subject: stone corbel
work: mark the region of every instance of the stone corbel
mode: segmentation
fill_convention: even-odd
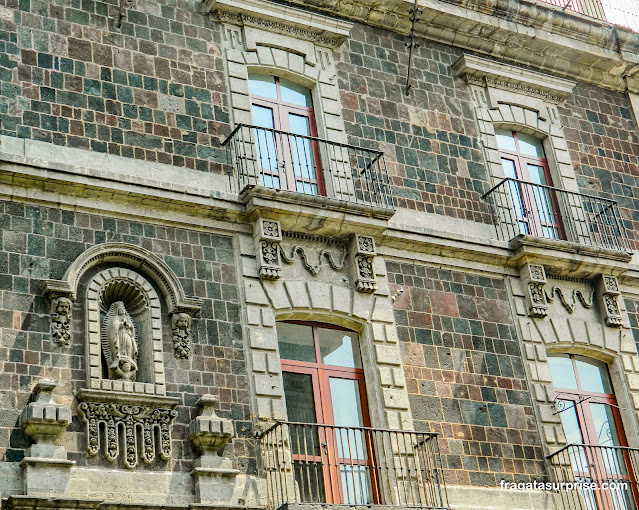
[[[530,316],[540,318],[546,317],[548,312],[548,305],[545,290],[545,286],[547,282],[544,266],[542,265],[527,263],[521,268],[520,273],[523,284],[525,288],[526,300]]]
[[[350,250],[351,265],[353,277],[357,291],[365,293],[374,293],[377,289],[377,283],[375,274],[374,261],[376,253],[375,241],[373,237],[364,235],[355,234],[351,239]]]
[[[195,460],[193,474],[195,481],[196,494],[199,503],[222,505],[228,505],[232,498],[235,488],[235,478],[239,471],[233,468],[231,460],[220,455],[225,445],[230,441],[234,434],[233,424],[231,420],[218,417],[215,412],[215,406],[218,402],[215,396],[207,394],[200,398],[197,405],[201,410],[201,414],[190,423],[190,439],[201,452],[201,456]]]
[[[282,237],[282,231],[279,221],[258,217],[255,221],[253,226],[254,230],[254,239],[256,252],[258,263],[258,274],[261,279],[272,280],[280,279],[282,266],[281,261],[280,252]]]
[[[35,442],[26,452],[26,457],[20,462],[24,472],[24,482],[25,494],[31,496],[63,496],[69,483],[70,468],[76,463],[67,459],[67,453],[64,447],[55,445],[54,441],[63,434],[71,422],[71,411],[68,407],[53,402],[52,393],[57,385],[52,379],[42,379],[37,384],[34,391],[36,395],[35,400],[28,404],[21,417],[21,423],[27,436],[31,437]]]
[[[51,340],[56,344],[60,346],[70,345],[71,335],[72,309],[75,298],[74,293],[69,286],[62,282],[47,280],[43,286],[43,291],[50,304],[50,313],[51,317],[50,326]]]
[[[601,308],[602,314],[606,325],[610,327],[619,327],[623,324],[623,319],[619,305],[618,300],[621,294],[619,288],[618,281],[615,276],[607,275],[601,275],[596,284],[596,296]]]

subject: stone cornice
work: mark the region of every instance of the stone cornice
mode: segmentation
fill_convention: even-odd
[[[639,34],[632,31],[534,0],[418,0],[423,13],[416,27],[417,36],[447,44],[500,60],[528,66],[547,72],[595,84],[609,89],[639,91]],[[409,10],[413,5],[413,0],[386,0],[382,2],[371,0],[289,0],[290,3],[404,34],[410,31]]]
[[[577,82],[554,77],[549,75],[524,69],[499,62],[471,55],[464,55],[453,64],[453,71],[459,76],[463,76],[469,83],[503,89],[557,103],[561,102],[570,96]]]
[[[241,2],[234,0],[203,0],[203,11],[212,13],[222,22],[230,23],[242,26],[249,26],[310,41],[322,46],[333,48],[338,48],[350,34],[353,24],[348,22],[299,9],[283,6],[267,0],[245,0]]]

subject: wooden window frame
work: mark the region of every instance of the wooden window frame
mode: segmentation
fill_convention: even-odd
[[[530,187],[518,183],[519,195],[522,199],[525,217],[516,217],[517,223],[527,223],[529,235],[548,238],[543,233],[543,228],[557,229],[559,239],[566,240],[557,197],[555,191],[551,189],[547,190],[548,194],[544,199],[550,198],[547,208],[554,217],[552,221],[543,221],[537,207],[534,196],[531,196]],[[508,130],[513,136],[517,150],[513,151],[498,148],[500,158],[512,161],[514,165],[516,178],[521,181],[533,184],[533,190],[536,186],[532,183],[528,169],[528,163],[543,168],[544,175],[549,187],[554,186],[547,158],[528,155],[521,152],[519,146],[518,132],[510,129]]]
[[[314,110],[313,106],[304,106],[286,102],[282,100],[280,77],[273,75],[276,88],[277,99],[250,94],[251,104],[272,110],[274,130],[290,134],[290,126],[288,120],[288,113],[308,118],[311,143],[312,158],[316,174],[315,179],[295,176],[291,144],[288,136],[274,132],[276,156],[278,163],[278,169],[277,174],[270,170],[260,169],[261,172],[280,179],[280,189],[291,191],[297,191],[297,180],[307,184],[316,185],[318,190],[318,195],[325,196],[326,194],[323,180],[317,132],[317,128]]]
[[[321,355],[319,341],[318,329],[332,329],[357,333],[345,328],[328,324],[304,321],[281,321],[287,323],[308,326],[312,328],[315,357],[315,362],[281,359],[281,366],[282,372],[310,375],[312,382],[317,425],[325,425],[329,428],[323,428],[319,433],[319,440],[324,447],[320,452],[320,457],[303,455],[305,461],[321,462],[324,479],[324,493],[327,504],[343,504],[345,498],[342,489],[340,466],[344,465],[357,466],[370,466],[373,459],[373,449],[367,438],[364,445],[366,455],[366,459],[347,459],[339,458],[335,431],[330,429],[335,423],[333,414],[332,401],[330,391],[330,377],[357,381],[358,385],[362,420],[362,427],[370,427],[370,421],[363,368],[354,368],[331,365],[321,363]],[[371,494],[374,504],[379,498],[379,487],[372,487]],[[293,454],[293,461],[298,460],[303,456]],[[377,480],[370,479],[371,484],[375,484]]]

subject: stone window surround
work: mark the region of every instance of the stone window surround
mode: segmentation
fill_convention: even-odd
[[[608,366],[614,391],[619,406],[623,427],[630,447],[639,448],[639,423],[637,415],[639,411],[639,360],[630,329],[626,309],[620,296],[620,305],[623,321],[622,328],[611,328],[606,325],[600,311],[596,306],[584,311],[582,317],[573,317],[562,309],[558,311],[550,309],[547,318],[530,317],[527,312],[525,294],[526,290],[520,280],[511,280],[525,364],[542,441],[546,453],[552,453],[567,444],[560,419],[553,404],[556,398],[547,357],[549,353],[565,353],[578,354],[605,362]],[[549,279],[552,285],[566,285],[560,280]]]
[[[345,143],[346,139],[333,53],[348,37],[354,24],[291,7],[287,7],[264,0],[250,0],[242,3],[242,8],[231,0],[213,0],[205,3],[205,9],[212,13],[223,25],[223,46],[227,62],[232,122],[236,124],[252,124],[248,79],[248,72],[275,75],[289,79],[310,89],[316,117],[318,136],[334,142]]]
[[[481,142],[483,146],[488,170],[494,184],[505,178],[495,134],[495,128],[503,128],[526,133],[541,139],[549,166],[554,186],[573,192],[579,192],[574,171],[560,121],[557,106],[572,94],[576,82],[470,55],[464,55],[453,64],[453,69],[457,76],[464,77],[471,90]]]

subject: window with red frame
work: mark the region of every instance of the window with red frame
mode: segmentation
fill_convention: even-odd
[[[325,194],[319,170],[319,151],[317,142],[313,138],[317,136],[317,132],[310,90],[286,79],[273,76],[250,73],[249,78],[249,90],[251,97],[251,110],[254,128],[253,133],[255,141],[262,183],[266,187],[296,191],[307,194]]]
[[[371,478],[370,464],[371,450],[367,433],[362,427],[370,427],[359,342],[357,333],[330,325],[298,322],[278,322],[277,328],[286,403],[291,439],[295,476],[303,501],[354,505],[369,504],[375,500],[376,484]]]
[[[604,362],[578,355],[566,354],[551,354],[548,358],[557,402],[556,406],[568,445],[588,445],[581,448],[571,449],[571,462],[576,478],[586,480],[616,482],[629,481],[632,470],[627,469],[629,458],[623,447],[627,446],[616,398],[612,386],[607,366]],[[582,491],[582,495],[589,509],[624,508],[625,502],[631,503],[633,495],[629,489],[615,492],[605,491]],[[625,508],[635,508],[631,505]]]
[[[565,239],[560,217],[556,194],[552,187],[552,180],[541,140],[524,133],[501,129],[495,129],[496,137],[505,177],[518,180],[509,182],[508,187],[513,208],[520,233],[553,239]]]

